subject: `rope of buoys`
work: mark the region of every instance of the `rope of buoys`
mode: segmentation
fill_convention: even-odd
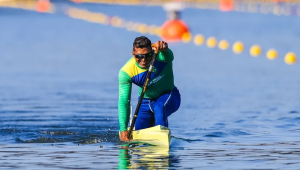
[[[68,8],[65,13],[70,17],[83,20],[90,22],[114,26],[112,27],[124,28],[130,31],[140,32],[142,34],[148,34],[155,35],[161,37],[163,31],[160,26],[153,25],[149,25],[142,23],[138,23],[130,21],[125,20],[116,16],[111,17],[103,13],[89,12],[91,11],[75,8]],[[34,10],[40,12],[45,12],[49,13],[54,12],[54,7],[49,1],[45,0],[37,1],[28,0],[21,3],[18,1],[1,1],[0,6],[15,8],[20,8],[30,10]],[[227,50],[230,46],[228,40],[222,40],[218,41],[215,37],[210,37],[206,39],[204,36],[205,35],[197,34],[193,37],[193,35],[189,32],[187,32],[182,35],[182,42],[189,43],[193,39],[194,44],[198,46],[203,45],[205,42],[208,48],[213,48],[217,47],[222,50]],[[284,57],[284,61],[289,65],[295,64],[297,62],[297,58],[296,54],[292,52],[288,52]],[[232,48],[233,52],[237,54],[241,54],[244,50],[244,44],[238,40],[237,42],[233,43]],[[255,44],[249,50],[250,55],[254,57],[260,56],[262,52],[262,49],[259,45]],[[276,49],[269,49],[266,53],[266,59],[273,60],[279,57]],[[24,3],[27,3],[26,8],[24,7]],[[37,6],[42,5],[39,7]]]

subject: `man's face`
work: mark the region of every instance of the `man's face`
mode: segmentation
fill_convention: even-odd
[[[132,54],[138,64],[142,67],[148,67],[148,66],[151,61],[152,57],[144,58],[140,59],[134,55],[142,55],[147,54],[153,51],[149,48],[134,48],[134,51],[132,51]]]

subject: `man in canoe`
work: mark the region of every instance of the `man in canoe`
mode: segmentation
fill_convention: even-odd
[[[141,94],[148,70],[149,65],[154,54],[154,51],[157,47],[159,51],[153,67],[150,79],[147,87],[145,93],[135,124],[135,130],[143,129],[158,125],[168,127],[168,116],[178,110],[181,100],[180,94],[174,83],[174,79],[172,66],[172,62],[174,58],[172,51],[168,48],[168,44],[163,41],[158,41],[152,45],[151,41],[147,37],[143,36],[135,38],[133,45],[132,58],[129,59],[119,72],[119,93],[118,112],[121,137],[121,141],[128,141],[128,130],[127,130],[130,112],[130,103],[132,84],[133,83],[139,86],[139,97]]]

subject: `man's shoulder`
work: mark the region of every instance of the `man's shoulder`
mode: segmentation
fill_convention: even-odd
[[[132,58],[134,57],[130,58],[120,70],[120,72],[124,72],[131,78],[135,76],[138,69],[136,63],[134,62],[136,62],[134,58]]]
[[[131,78],[136,76],[142,73],[143,73],[149,69],[143,69],[137,66],[135,59],[132,56],[132,58],[128,60],[124,66],[122,67],[120,71],[124,72]]]
[[[129,70],[133,67],[135,66],[135,61],[133,57],[129,59],[120,70],[121,71],[128,72],[128,70]]]
[[[119,72],[119,76],[118,76],[119,78],[119,82],[120,80],[123,81],[125,80],[128,81],[126,80],[131,79],[130,72],[131,67],[133,67],[132,61],[133,59],[134,58],[130,58],[120,70]]]

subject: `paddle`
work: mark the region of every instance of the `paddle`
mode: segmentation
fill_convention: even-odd
[[[128,134],[128,136],[127,136],[130,141],[132,133],[137,117],[142,101],[144,97],[145,92],[150,78],[154,63],[156,59],[158,52],[158,47],[156,47],[156,49],[152,59],[150,63],[149,70],[148,68],[148,73],[147,73],[145,82],[143,86],[143,90],[139,99],[135,112],[133,119],[131,123],[130,128]]]

